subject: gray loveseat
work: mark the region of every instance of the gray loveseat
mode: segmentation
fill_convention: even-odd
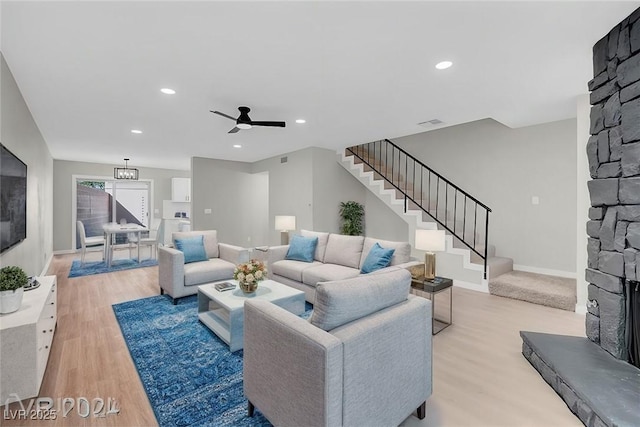
[[[432,306],[429,300],[409,294],[411,276],[407,270],[399,269],[375,274],[364,275],[352,279],[318,284],[313,316],[307,321],[269,302],[249,299],[245,302],[244,334],[244,392],[249,401],[249,416],[253,414],[254,404],[272,424],[280,426],[397,426],[416,410],[419,419],[425,416],[425,402],[432,392]]]
[[[306,301],[314,303],[316,286],[319,282],[340,280],[357,277],[361,275],[360,271],[369,252],[376,242],[385,249],[392,248],[396,249],[387,270],[405,268],[420,263],[410,257],[411,247],[409,243],[383,240],[369,237],[340,235],[332,233],[301,230],[300,234],[304,237],[318,237],[318,242],[312,262],[308,262],[285,259],[290,245],[270,247],[267,254],[268,258],[269,277],[274,280],[305,292]],[[375,272],[377,273],[386,271],[382,269]]]
[[[218,242],[216,230],[208,230],[204,231],[176,232],[171,235],[173,240],[199,236],[204,236],[204,246],[208,260],[185,264],[184,253],[174,248],[160,247],[158,251],[159,281],[161,294],[165,292],[173,298],[173,303],[176,304],[178,298],[190,295],[196,294],[198,285],[233,278],[233,272],[237,264],[248,260],[249,254],[247,249]]]

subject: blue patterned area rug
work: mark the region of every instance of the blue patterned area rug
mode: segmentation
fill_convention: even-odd
[[[108,267],[104,261],[86,262],[82,267],[80,260],[74,260],[69,273],[69,278],[91,275],[107,273],[125,270],[139,268],[157,266],[158,263],[156,259],[149,259],[143,260],[139,264],[136,259],[120,259],[112,261],[112,266]]]
[[[207,328],[199,322],[197,314],[197,299],[195,295],[179,299],[177,305],[173,305],[169,296],[162,295],[113,305],[113,309],[159,425],[164,426],[271,426],[257,408],[253,418],[247,417],[247,401],[243,393],[243,350],[231,353],[228,346]],[[309,317],[312,305],[307,304],[307,310],[302,317]]]

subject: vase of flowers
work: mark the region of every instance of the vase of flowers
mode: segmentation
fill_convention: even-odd
[[[264,262],[253,259],[248,262],[237,265],[234,271],[234,279],[238,281],[240,289],[247,294],[255,292],[258,286],[258,282],[264,280],[267,274],[267,270]]]

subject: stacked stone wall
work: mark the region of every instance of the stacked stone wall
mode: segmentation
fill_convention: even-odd
[[[586,147],[591,178],[588,185],[591,202],[586,230],[588,235],[586,280],[589,284],[586,323],[587,336],[617,358],[626,360],[627,354],[625,339],[626,306],[625,280],[640,280],[640,7],[593,46],[593,65],[594,77],[589,83],[591,109],[590,126],[590,136]]]

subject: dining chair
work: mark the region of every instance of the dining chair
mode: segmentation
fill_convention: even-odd
[[[95,236],[87,237],[84,225],[82,221],[78,220],[77,223],[77,230],[79,234],[81,246],[81,266],[85,265],[84,264],[87,247],[94,247],[103,246],[102,255],[102,259],[104,260],[105,253],[106,247],[106,240],[101,236]]]
[[[135,245],[150,246],[151,253],[150,256],[152,258],[157,258],[157,253],[159,241],[158,242],[159,232],[159,225],[153,229],[149,231],[149,237],[141,237],[138,242],[138,233],[128,233],[127,236],[129,244],[129,258],[132,258],[132,250]]]

